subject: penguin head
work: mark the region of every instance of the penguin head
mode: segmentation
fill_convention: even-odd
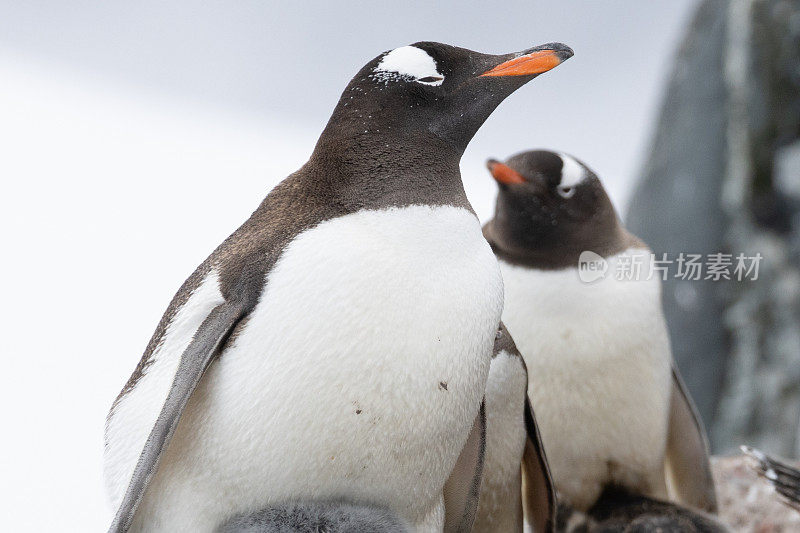
[[[553,261],[560,262],[565,256],[574,257],[576,266],[578,254],[585,250],[599,251],[613,248],[623,233],[618,217],[604,188],[596,174],[582,162],[566,154],[543,150],[533,150],[514,155],[504,163],[490,158],[486,165],[499,187],[495,216],[491,223],[492,235],[501,247],[514,254],[527,257],[552,255]]]
[[[491,55],[434,42],[419,42],[382,53],[364,66],[345,89],[326,129],[329,137],[369,138],[381,142],[389,142],[391,138],[404,140],[404,145],[415,138],[420,143],[443,141],[461,152],[494,109],[510,94],[533,78],[555,67],[573,55],[571,48],[559,43],[542,45],[513,54]]]

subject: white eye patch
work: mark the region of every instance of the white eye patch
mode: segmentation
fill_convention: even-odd
[[[403,46],[388,52],[374,69],[374,78],[385,82],[402,78],[410,78],[414,81],[427,85],[438,86],[442,84],[444,77],[437,69],[434,59],[422,49],[412,46]]]
[[[563,161],[563,165],[561,173],[561,180],[559,185],[562,187],[574,187],[586,178],[586,172],[583,166],[570,156],[566,154],[560,153],[559,155]]]

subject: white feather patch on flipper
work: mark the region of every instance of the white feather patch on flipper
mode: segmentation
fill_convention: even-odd
[[[517,520],[521,517],[520,466],[527,436],[524,424],[524,409],[527,384],[526,372],[520,357],[503,349],[492,359],[486,390],[486,449],[480,500],[476,525],[476,531],[514,531],[517,526]]]
[[[514,473],[518,473],[526,438],[523,416],[526,386],[526,373],[521,358],[502,349],[492,361],[486,389],[487,443],[486,462],[484,470],[484,483],[500,484],[506,482]]]
[[[106,447],[104,461],[104,476],[112,508],[117,508],[126,490],[140,455],[172,385],[181,356],[204,320],[215,307],[224,302],[219,286],[219,276],[215,270],[211,270],[192,293],[184,305],[177,311],[166,329],[162,342],[152,355],[152,362],[134,388],[120,399],[108,421],[106,429]]]

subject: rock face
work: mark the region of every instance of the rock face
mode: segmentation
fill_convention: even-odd
[[[792,533],[800,531],[800,513],[787,505],[779,498],[771,484],[758,475],[743,456],[713,458],[713,471],[717,486],[720,519],[734,531],[761,533]]]
[[[725,221],[720,200],[725,162],[725,82],[723,76],[726,0],[709,0],[701,5],[679,50],[656,130],[652,150],[631,201],[627,219],[628,228],[646,241],[656,253],[668,253],[671,258],[681,252],[710,253],[717,250],[724,237]],[[683,281],[670,276],[663,284],[664,307],[676,360],[704,420],[709,421],[717,403],[716,391],[720,387],[726,361],[725,330],[722,320],[724,308],[713,282]]]
[[[757,279],[686,281],[670,275],[664,284],[664,305],[676,361],[708,427],[714,450],[727,453],[744,442],[774,454],[800,456],[800,193],[800,0],[703,0],[679,50],[647,162],[629,207],[627,226],[660,253],[674,260],[680,252],[706,255],[719,252],[752,257],[761,254]]]

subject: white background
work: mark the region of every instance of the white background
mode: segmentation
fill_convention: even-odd
[[[132,370],[173,293],[199,262],[247,216],[275,183],[304,163],[344,86],[361,65],[382,51],[419,40],[436,40],[491,53],[510,52],[557,39],[574,47],[576,57],[517,92],[498,109],[474,140],[461,164],[468,193],[483,220],[491,215],[495,187],[483,168],[483,160],[538,146],[567,151],[586,161],[605,181],[617,206],[625,202],[648,141],[675,45],[695,1],[649,2],[630,0],[539,2],[337,2],[333,3],[208,2],[18,2],[0,0],[0,225],[4,252],[0,264],[3,283],[0,390],[4,432],[0,447],[0,494],[6,531],[101,531],[109,522],[101,478],[102,432],[106,410]]]

